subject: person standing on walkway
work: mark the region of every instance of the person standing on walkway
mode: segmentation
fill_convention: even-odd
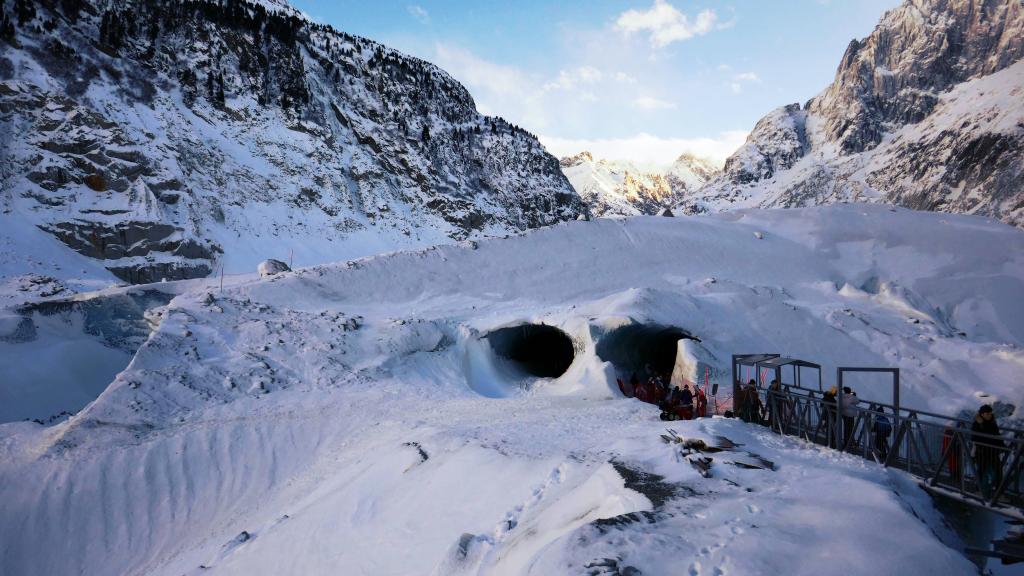
[[[860,402],[855,393],[850,387],[843,386],[843,394],[839,408],[843,423],[843,435],[844,449],[853,444],[853,435],[855,423],[855,418],[858,412],[857,404]]]
[[[745,422],[760,423],[761,401],[756,386],[756,381],[751,378],[745,390],[744,401],[741,408],[741,417]]]
[[[980,407],[971,428],[973,434],[974,452],[979,487],[983,496],[987,499],[992,496],[1002,480],[1002,472],[1001,453],[1004,449],[1005,445],[991,405],[985,404]]]
[[[783,400],[781,385],[778,380],[773,379],[770,383],[766,397],[767,407],[767,425],[774,428],[782,407]]]
[[[836,398],[838,391],[836,387],[832,386],[825,393],[822,398],[823,412],[822,416],[825,421],[825,426],[828,446],[832,448],[836,448],[836,427],[837,417],[836,412],[837,398]]]
[[[742,420],[747,421],[745,420],[746,414],[745,410],[747,392],[746,388],[738,382],[736,384],[736,393],[733,399],[732,412]]]
[[[874,435],[874,448],[880,462],[885,462],[887,458],[889,450],[889,437],[892,431],[892,424],[886,415],[883,407],[879,406],[873,415],[872,431]]]

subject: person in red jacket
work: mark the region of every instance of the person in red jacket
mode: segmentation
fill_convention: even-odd
[[[695,401],[696,409],[696,415],[699,419],[707,416],[707,398],[703,389],[699,387],[695,387],[696,389]]]

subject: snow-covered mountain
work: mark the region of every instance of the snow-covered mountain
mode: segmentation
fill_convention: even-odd
[[[617,216],[652,215],[683,200],[686,195],[696,190],[708,180],[718,169],[709,161],[685,153],[667,167],[640,166],[633,162],[602,159],[595,160],[590,152],[585,152],[559,160],[562,170],[574,188],[590,209],[593,216]]]
[[[1024,61],[1024,4],[1019,1],[957,0],[909,0],[885,14],[874,31],[862,41],[852,40],[840,64],[834,82],[804,106],[795,103],[773,111],[757,123],[744,145],[726,161],[724,171],[681,205],[683,211],[699,212],[741,207],[787,207],[846,201],[879,201],[920,209],[991,216],[1024,227]]]
[[[283,2],[144,0],[3,0],[0,5],[0,229],[26,221],[84,256],[72,271],[50,271],[57,276],[75,276],[88,260],[102,262],[108,278],[136,282],[204,276],[222,264],[230,271],[248,270],[268,256],[309,264],[488,234],[502,234],[577,218],[586,209],[549,155],[532,135],[500,119],[481,116],[467,90],[439,68],[376,43],[310,21]],[[37,244],[36,237],[7,239],[7,243]]]
[[[222,290],[210,279],[117,288],[0,323],[1,371],[40,363],[39,348],[86,357],[83,338],[106,339],[144,337],[140,348],[90,404],[66,421],[45,425],[22,421],[0,424],[0,562],[4,575],[354,574],[361,575],[750,574],[846,574],[976,575],[959,539],[912,476],[732,419],[715,418],[669,424],[681,435],[713,443],[724,435],[743,449],[713,454],[709,477],[699,474],[678,447],[661,441],[666,428],[655,407],[622,397],[614,380],[650,362],[671,365],[685,352],[701,359],[726,391],[733,352],[772,352],[821,362],[826,385],[840,365],[900,367],[903,405],[947,413],[995,400],[1019,407],[1024,401],[1018,377],[1024,358],[1024,231],[977,217],[926,213],[875,205],[837,205],[793,210],[753,210],[701,217],[606,219],[562,224],[518,235],[312,267],[266,279],[240,278]],[[109,299],[137,301],[152,297],[165,301],[138,323],[110,313]],[[891,401],[878,380],[850,382],[865,401]],[[537,375],[534,358],[557,357],[558,375]],[[23,403],[2,374],[0,407]]]

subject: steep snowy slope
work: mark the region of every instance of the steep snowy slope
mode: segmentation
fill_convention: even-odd
[[[480,116],[467,90],[439,68],[376,43],[310,22],[282,2],[268,3],[160,0],[113,2],[101,0],[0,1],[4,29],[0,45],[0,228],[6,236],[10,221],[23,221],[40,228],[119,278],[132,283],[205,276],[222,264],[231,271],[248,270],[268,255],[310,264],[488,234],[502,234],[576,218],[585,209],[551,157],[531,135],[499,119]]]
[[[160,325],[106,391],[70,421],[49,428],[20,422],[0,426],[0,562],[10,574],[250,574],[256,573],[439,574],[665,573],[822,574],[841,564],[849,574],[971,574],[974,567],[953,549],[961,545],[937,517],[927,497],[903,473],[771,435],[762,429],[719,419],[679,424],[680,434],[709,439],[721,434],[745,445],[741,452],[718,457],[711,478],[702,478],[674,448],[657,440],[664,427],[653,408],[620,397],[613,380],[643,362],[652,336],[671,327],[713,370],[714,380],[725,386],[730,353],[771,350],[822,362],[827,384],[838,364],[900,366],[905,404],[946,412],[996,400],[1019,407],[1024,395],[1018,384],[1024,344],[1024,231],[980,218],[923,213],[872,205],[844,205],[801,210],[757,211],[699,218],[640,218],[569,223],[506,239],[491,239],[305,269],[266,280],[183,294],[152,316]],[[556,328],[567,337],[562,376],[537,378],[524,357],[532,337],[550,338]],[[729,466],[748,451],[778,463],[776,470]],[[884,400],[884,386],[855,383],[865,400]]]
[[[655,215],[659,210],[678,204],[687,194],[696,190],[718,170],[709,161],[685,153],[669,166],[657,167],[641,167],[632,162],[601,159],[595,161],[589,152],[585,151],[573,156],[560,159],[561,170],[587,205],[594,216],[618,216]]]
[[[852,41],[838,69],[834,83],[802,108],[796,103],[774,111],[758,122],[745,144],[726,162],[724,171],[682,205],[684,211],[699,212],[741,207],[786,207],[850,201],[879,201],[919,209],[993,216],[1016,226],[1024,226],[1024,62],[1024,4],[1018,1],[956,0],[909,0],[884,16],[873,33],[863,41]]]

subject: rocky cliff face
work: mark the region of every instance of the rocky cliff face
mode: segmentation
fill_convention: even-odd
[[[744,145],[727,162],[723,173],[683,203],[683,211],[698,212],[738,206],[786,207],[842,201],[882,201],[919,209],[970,213],[994,217],[1024,227],[1024,38],[1024,4],[1017,0],[910,0],[885,15],[872,34],[863,40],[851,42],[839,66],[834,83],[801,108],[797,103],[774,111],[759,122]]]
[[[686,154],[682,155],[668,167],[641,167],[629,162],[601,159],[595,160],[589,152],[583,152],[560,160],[562,170],[579,195],[588,205],[592,216],[617,216],[652,215],[679,202],[689,193],[697,189],[717,171],[709,161]]]
[[[0,0],[0,210],[5,218],[26,219],[129,282],[203,276],[222,263],[246,270],[263,258],[294,250],[315,259],[334,259],[482,234],[505,233],[576,218],[586,210],[557,165],[532,135],[499,119],[480,116],[467,90],[440,69],[373,42],[308,21],[285,4],[272,2],[147,0]]]

